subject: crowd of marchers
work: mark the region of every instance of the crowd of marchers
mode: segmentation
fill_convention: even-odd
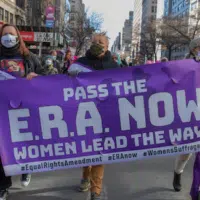
[[[21,37],[18,29],[14,25],[5,24],[0,29],[0,70],[16,78],[25,78],[30,80],[39,76],[45,76],[59,74],[65,74],[68,76],[76,76],[80,73],[85,73],[100,70],[112,69],[131,66],[133,63],[128,63],[119,56],[121,55],[113,54],[108,50],[109,44],[109,40],[106,35],[101,33],[93,35],[91,45],[85,56],[79,58],[73,55],[69,50],[65,52],[64,62],[59,61],[57,58],[57,51],[53,50],[47,55],[41,59],[29,51]],[[90,166],[82,168],[82,173],[81,182],[79,187],[79,191],[84,192],[91,190],[91,200],[101,200],[101,195],[104,172],[104,165],[98,165],[96,166]],[[182,187],[181,182],[181,177],[185,167],[191,156],[191,154],[187,154],[178,156],[175,163],[173,186],[175,191],[181,191]],[[8,191],[12,184],[12,178],[5,175],[2,163],[0,158],[0,200],[7,200],[9,192]],[[199,62],[200,43],[200,39],[195,39],[190,44],[190,51],[186,58],[189,59],[194,59]],[[31,174],[25,174],[21,175],[21,184],[26,187],[30,184],[31,178]],[[167,58],[162,58],[160,62],[167,62]],[[197,189],[196,199],[192,200],[197,200],[198,196],[198,191]],[[152,64],[152,62],[147,63],[145,64]]]

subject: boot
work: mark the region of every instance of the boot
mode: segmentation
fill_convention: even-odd
[[[85,179],[81,180],[81,185],[79,187],[79,191],[81,192],[85,192],[89,190],[90,188],[90,180],[89,179],[83,180]]]
[[[181,182],[181,174],[176,174],[178,173],[174,172],[174,176],[173,185],[175,191],[177,192],[181,191],[182,187]]]
[[[91,199],[89,200],[101,200],[102,199],[101,196],[95,193],[91,193]]]
[[[7,200],[8,196],[8,190],[6,189],[4,190],[0,190],[0,200]]]

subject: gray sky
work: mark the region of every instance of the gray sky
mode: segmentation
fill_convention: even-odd
[[[107,31],[110,38],[110,48],[118,34],[118,32],[121,32],[122,30],[125,19],[128,19],[129,14],[130,13],[128,12],[133,10],[133,1],[135,0],[83,0],[86,6],[86,8],[90,7],[90,11],[95,11],[99,13],[102,13],[104,18],[103,29],[103,31]]]

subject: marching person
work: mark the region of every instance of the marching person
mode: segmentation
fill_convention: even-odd
[[[18,28],[12,25],[6,24],[5,23],[0,30],[0,70],[3,71],[4,76],[5,74],[5,79],[9,79],[11,77],[15,78],[20,77],[25,77],[30,80],[33,78],[38,76],[38,74],[43,73],[42,70],[41,66],[35,55],[30,52],[29,51],[26,47],[21,37]],[[11,177],[6,177],[4,171],[2,163],[0,158],[0,200],[6,200],[8,196],[8,189],[11,187],[12,183]],[[27,174],[23,174],[21,178],[21,182],[23,186],[28,186],[28,183],[29,185],[31,179],[31,175]]]
[[[115,52],[112,56],[112,60],[120,66],[123,67],[122,64],[121,60],[120,55],[119,55],[116,53]]]
[[[186,155],[182,155],[178,156],[175,162],[175,166],[174,175],[173,184],[174,190],[178,192],[181,191],[182,187],[181,180],[182,172],[183,174],[186,165],[190,158],[191,158],[192,154],[184,154]],[[198,38],[193,40],[192,40],[189,46],[190,51],[189,54],[186,55],[186,59],[193,59],[197,61],[200,61],[200,38]]]
[[[72,57],[71,52],[69,49],[66,53],[64,60],[64,65],[62,70],[64,75],[65,74],[67,73],[69,68],[72,63]]]
[[[161,62],[168,62],[169,61],[168,58],[164,57],[162,57],[161,60]]]
[[[53,64],[54,68],[56,68],[59,74],[63,72],[62,71],[60,63],[57,59],[57,55],[58,55],[56,50],[52,50],[50,53],[51,57],[52,55],[53,60]]]
[[[193,169],[193,180],[191,189],[190,193],[192,200],[199,200],[200,198],[200,152],[199,152],[195,154],[197,155],[196,156]]]
[[[50,75],[57,74],[59,73],[57,68],[54,67],[54,58],[51,56],[46,56],[43,61],[42,64],[45,76],[46,75]]]
[[[121,56],[120,60],[121,58],[121,66],[124,67],[128,67],[128,64],[125,58],[126,57]]]
[[[104,70],[108,69],[119,68],[118,64],[112,61],[112,57],[110,51],[108,51],[109,41],[107,37],[104,33],[100,34],[95,34],[92,39],[92,44],[90,48],[87,52],[85,57],[78,59],[77,63],[72,64],[69,68],[68,73],[71,75],[76,76],[78,73],[83,72],[89,72],[97,70]],[[84,166],[83,171],[81,184],[79,189],[83,192],[88,191],[90,188],[91,192],[91,199],[89,200],[99,200],[102,188],[102,184],[104,173],[104,166],[102,165],[97,165],[99,166],[85,167]],[[83,66],[88,66],[86,67]]]

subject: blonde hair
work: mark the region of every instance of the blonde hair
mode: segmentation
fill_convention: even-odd
[[[97,36],[100,37],[105,37],[109,43],[109,39],[111,39],[107,36],[107,32],[101,32],[99,33],[95,33],[92,35],[92,39]]]

